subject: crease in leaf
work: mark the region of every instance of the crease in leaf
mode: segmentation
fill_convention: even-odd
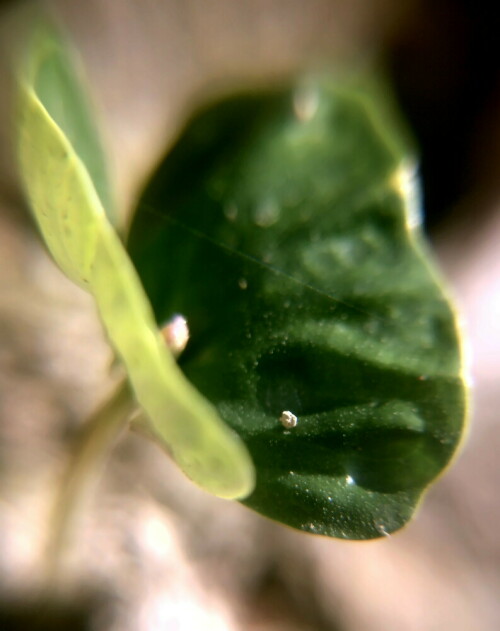
[[[159,167],[141,199],[130,234],[129,250],[159,321],[182,312],[190,322],[190,342],[179,363],[189,380],[216,406],[222,418],[238,432],[248,446],[257,470],[256,490],[243,502],[262,514],[304,531],[343,538],[364,539],[384,536],[402,527],[412,517],[427,486],[444,470],[456,450],[463,431],[466,403],[458,335],[454,315],[420,232],[413,160],[387,128],[388,114],[378,112],[367,90],[359,90],[327,78],[307,83],[310,97],[294,90],[271,94],[249,94],[219,102],[196,116]],[[156,271],[173,260],[177,271],[167,285]],[[285,410],[298,417],[296,427],[285,429],[279,420]]]
[[[103,198],[97,192],[91,171],[72,141],[88,128],[75,129],[82,121],[69,117],[61,127],[59,117],[53,117],[53,105],[60,100],[64,110],[80,99],[80,89],[73,93],[74,83],[65,83],[71,74],[71,66],[67,59],[68,51],[62,43],[48,36],[35,38],[28,62],[28,70],[21,76],[18,119],[19,155],[21,175],[35,217],[48,248],[55,260],[67,276],[94,296],[99,313],[113,347],[124,363],[137,400],[146,412],[156,437],[169,450],[180,467],[192,480],[208,491],[225,498],[239,498],[250,494],[254,484],[253,464],[241,439],[221,421],[216,410],[184,377],[160,335],[149,303],[137,274],[115,230],[110,223],[103,208]],[[173,272],[169,267],[162,267],[162,274]],[[70,74],[58,72],[64,66]]]

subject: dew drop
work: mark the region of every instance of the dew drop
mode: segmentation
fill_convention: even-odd
[[[295,92],[293,96],[293,107],[296,118],[301,122],[308,122],[314,117],[317,112],[319,104],[319,96],[318,92],[315,88],[308,86],[300,86]]]
[[[232,222],[235,221],[238,215],[238,208],[234,202],[229,202],[224,208],[224,214],[227,220]]]
[[[345,480],[348,485],[354,485],[355,483],[354,479],[349,475],[347,475],[345,479]]]
[[[266,198],[257,205],[254,211],[253,218],[256,225],[265,228],[272,226],[278,221],[280,214],[280,207],[274,198]]]

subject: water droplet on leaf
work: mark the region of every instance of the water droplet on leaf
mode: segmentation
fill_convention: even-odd
[[[316,88],[309,86],[300,86],[295,92],[293,96],[293,107],[296,118],[301,122],[308,122],[314,117],[317,112],[319,105],[319,95]]]
[[[233,203],[228,203],[224,208],[224,214],[227,220],[232,222],[235,221],[238,215],[238,207]]]
[[[255,207],[253,218],[256,225],[260,227],[265,228],[272,226],[278,221],[280,214],[280,207],[274,198],[267,198]]]

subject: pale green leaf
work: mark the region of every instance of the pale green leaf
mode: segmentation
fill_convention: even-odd
[[[33,212],[49,250],[63,271],[75,282],[93,294],[100,315],[112,345],[124,364],[137,399],[149,418],[156,437],[171,453],[183,471],[201,487],[219,496],[230,498],[247,496],[254,486],[254,470],[246,448],[238,436],[223,423],[212,405],[208,403],[184,377],[160,335],[148,301],[136,272],[116,232],[108,220],[86,165],[64,130],[52,116],[48,107],[61,98],[66,105],[73,103],[64,80],[59,84],[59,75],[48,68],[50,57],[43,66],[43,74],[51,76],[50,91],[36,89],[41,80],[36,71],[37,65],[27,63],[30,70],[21,76],[19,103],[19,157],[21,174]],[[29,61],[37,60],[46,47],[43,38],[37,37]],[[162,272],[167,276],[171,271],[165,267]],[[64,49],[59,47],[59,55],[64,54]]]

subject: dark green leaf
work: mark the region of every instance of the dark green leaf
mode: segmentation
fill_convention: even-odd
[[[393,532],[408,522],[425,488],[448,464],[463,431],[465,400],[455,319],[415,225],[411,163],[399,152],[400,142],[388,133],[367,97],[324,80],[285,94],[241,97],[219,104],[196,118],[160,167],[142,198],[131,233],[130,251],[160,323],[178,312],[188,319],[191,337],[180,364],[187,377],[217,408],[220,415],[246,442],[257,469],[257,487],[244,503],[263,514],[303,530],[343,538],[366,539]],[[280,422],[282,411],[290,411],[298,417],[298,426],[287,430]]]

